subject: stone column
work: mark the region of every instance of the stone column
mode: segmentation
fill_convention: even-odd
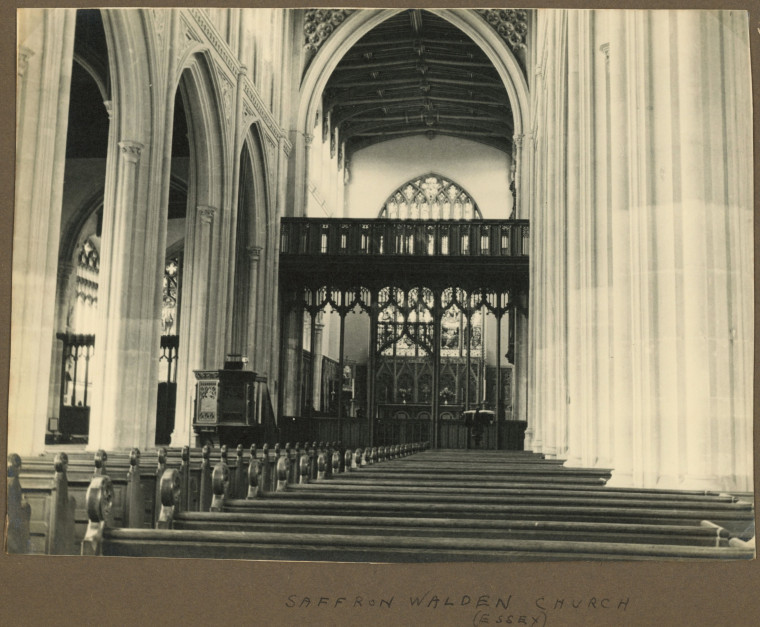
[[[17,104],[17,162],[15,186],[15,210],[13,230],[12,293],[8,420],[8,450],[25,456],[43,449],[48,407],[48,396],[40,392],[40,382],[49,382],[51,374],[51,351],[54,335],[57,272],[66,140],[75,22],[75,10],[30,10],[19,16],[18,32],[19,54]]]
[[[206,206],[199,206],[193,215],[187,216],[191,223],[188,227],[185,254],[185,276],[183,284],[183,312],[180,330],[183,348],[179,351],[177,367],[177,398],[175,426],[171,446],[181,446],[192,444],[192,423],[195,382],[194,370],[218,368],[223,364],[213,362],[215,356],[212,351],[213,340],[208,333],[211,285],[211,258],[213,254],[214,228],[218,212],[217,208]]]
[[[246,354],[253,370],[257,371],[257,365],[259,361],[256,354],[256,350],[265,350],[262,343],[261,348],[258,348],[259,337],[257,339],[257,310],[260,297],[258,289],[259,262],[261,250],[261,247],[255,246],[249,246],[246,250],[248,254],[248,260],[249,264],[248,271],[249,282],[248,291],[247,323],[246,344]]]
[[[148,170],[142,156],[144,144],[133,140],[123,140],[118,143],[118,150],[109,154],[109,159],[115,159],[115,168],[109,170],[116,178],[113,184],[114,196],[105,200],[99,289],[93,393],[88,449],[125,449],[136,446],[142,449],[154,446],[156,399],[156,340],[158,336],[158,321],[156,309],[156,280],[158,276],[154,257],[148,252],[157,248],[159,224],[147,201],[147,185],[142,181]]]
[[[527,306],[528,298],[526,294],[518,296],[518,306],[513,309],[510,314],[516,316],[515,323],[516,328],[515,337],[513,379],[512,383],[514,403],[512,413],[513,420],[529,421],[528,411],[529,365],[528,327],[529,323]]]
[[[615,468],[609,485],[626,486],[632,485],[632,403],[630,382],[632,377],[630,354],[631,348],[630,256],[629,191],[630,180],[629,147],[628,71],[627,53],[628,45],[626,21],[629,17],[625,11],[615,11],[609,15],[610,31],[609,63],[610,67],[610,210],[612,279],[611,376],[612,399],[610,410],[614,443],[613,451]]]
[[[321,404],[321,384],[323,347],[322,347],[324,323],[318,321],[313,328],[315,334],[313,343],[315,352],[312,356],[312,406],[315,410],[319,411]],[[318,314],[318,320],[322,320],[322,314]]]

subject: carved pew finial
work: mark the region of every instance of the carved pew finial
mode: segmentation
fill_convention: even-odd
[[[94,474],[95,476],[100,475],[100,476],[107,475],[106,463],[108,458],[107,453],[103,449],[99,449],[94,456],[94,461],[95,469]]]
[[[251,448],[251,455],[248,468],[248,489],[246,497],[248,499],[253,499],[261,495],[260,485],[261,475],[261,462],[256,458],[255,443]]]
[[[86,505],[89,523],[81,547],[81,555],[102,555],[102,547],[105,528],[112,525],[113,488],[110,478],[106,475],[95,475],[91,481],[86,494]]]
[[[340,471],[341,456],[339,450],[334,450],[332,457],[332,471],[333,475],[339,475]]]
[[[126,509],[125,516],[126,526],[130,528],[139,528],[143,526],[145,504],[143,499],[141,482],[140,477],[140,466],[141,454],[139,448],[133,448],[130,453],[130,467],[127,474],[127,486]],[[158,517],[158,510],[160,502],[160,495],[157,488],[154,503],[155,516]],[[161,481],[159,473],[162,467],[161,462],[161,455],[159,450],[158,470],[156,476],[157,481]],[[162,449],[164,453],[164,463],[165,461],[166,453],[165,449]]]
[[[202,448],[202,457],[200,475],[199,502],[199,510],[204,512],[209,510],[212,500],[211,477],[210,457],[211,449],[209,445],[205,444]]]
[[[158,449],[156,460],[156,489],[153,498],[153,524],[157,523],[159,514],[161,511],[161,481],[166,471],[166,450],[163,446]],[[142,520],[139,525],[133,525],[130,523],[130,527],[142,527]]]
[[[13,453],[8,456],[7,479],[7,512],[6,545],[8,553],[18,554],[31,552],[30,524],[31,514],[31,506],[24,499],[19,478],[22,461],[18,454]]]
[[[276,466],[277,481],[276,490],[279,492],[287,489],[288,480],[290,472],[290,460],[289,456],[281,456],[278,460]]]
[[[350,472],[354,468],[353,463],[353,454],[351,450],[347,449],[344,455],[344,462],[345,472]]]
[[[317,457],[317,480],[326,480],[327,460],[324,451],[320,451]]]
[[[190,450],[189,446],[183,446],[181,452],[180,478],[181,482],[181,500],[179,504],[179,511],[190,511]]]
[[[213,496],[210,508],[210,511],[222,511],[223,503],[229,492],[230,473],[229,468],[226,463],[222,460],[214,467],[212,477],[212,484]]]
[[[180,473],[175,469],[171,469],[164,472],[161,478],[160,485],[160,502],[161,506],[159,515],[156,522],[156,529],[171,529],[175,513],[181,501],[181,480]]]
[[[310,459],[306,456],[302,456],[299,463],[300,483],[303,484],[309,483],[310,467]]]
[[[244,448],[241,442],[236,446],[236,462],[234,480],[234,491],[233,493],[235,498],[245,498],[247,493],[246,484],[246,476],[243,459],[244,453]]]
[[[54,461],[55,474],[54,479],[54,489],[50,503],[49,522],[49,532],[46,544],[46,553],[57,555],[69,555],[74,553],[75,545],[75,513],[76,503],[74,497],[68,497],[68,486],[67,469],[69,460],[66,452],[60,452],[55,456]]]

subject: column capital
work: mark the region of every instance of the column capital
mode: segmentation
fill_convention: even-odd
[[[119,141],[120,152],[128,161],[136,163],[139,161],[144,145],[138,142],[130,140]]]
[[[247,255],[248,253],[249,260],[254,261],[258,261],[263,247],[257,246],[247,246],[246,249]]]
[[[513,138],[516,147],[519,149],[522,147],[524,136],[523,134],[515,134]]]
[[[309,147],[311,146],[314,136],[311,134],[306,133],[308,134],[304,134],[304,141],[306,146]]]
[[[610,45],[608,41],[607,43],[601,44],[599,49],[605,55],[605,59],[608,63],[609,61],[609,51]]]
[[[197,213],[200,219],[203,223],[210,224],[213,220],[218,210],[214,207],[208,206],[197,206]]]
[[[238,68],[237,73],[239,78],[240,77],[245,76],[247,72],[248,68],[245,64],[241,64]]]
[[[113,119],[112,118],[113,110],[113,104],[111,100],[104,100],[103,103],[107,112],[109,120]]]

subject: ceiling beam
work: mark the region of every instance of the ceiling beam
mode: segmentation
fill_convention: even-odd
[[[475,122],[506,122],[506,117],[484,116],[458,115],[438,113],[432,113],[437,120],[454,120],[458,121],[463,120]],[[424,114],[420,113],[415,115],[378,116],[376,117],[363,117],[357,122],[409,122],[415,120],[423,120]]]
[[[363,115],[373,111],[386,110],[403,110],[409,108],[404,104],[388,105],[379,102],[376,106],[371,106],[351,111],[334,111],[331,115],[332,123],[337,126],[350,122]],[[441,107],[446,107],[446,110],[451,110],[464,113],[468,111],[472,111],[488,115],[495,113],[493,108],[484,108],[477,106],[462,107],[455,104],[449,108],[444,103]],[[512,123],[512,119],[508,110],[505,110],[503,118],[507,123]],[[420,106],[425,104],[421,101]],[[442,112],[439,106],[439,111]]]
[[[510,155],[512,148],[511,140],[503,138],[489,137],[468,137],[463,133],[435,132],[431,137],[442,136],[452,137],[464,139],[488,146]],[[357,137],[352,138],[346,142],[346,152],[349,158],[352,154],[361,149],[392,139],[401,139],[405,137],[411,137],[423,135],[423,133],[406,133],[387,138],[381,136]]]
[[[389,39],[363,40],[353,45],[353,49],[376,48],[384,48],[390,46],[396,46],[408,44],[414,45],[417,43],[436,45],[453,46],[470,47],[476,50],[481,50],[474,42],[465,40],[451,40],[434,38],[429,36],[425,36],[416,42],[414,42],[408,38]]]
[[[486,68],[494,70],[494,66],[488,62],[471,61],[469,60],[457,61],[438,59],[420,59],[419,57],[409,56],[410,57],[375,62],[359,63],[347,63],[341,62],[336,68],[333,74],[339,74],[346,71],[365,70],[377,70],[382,68],[407,66],[416,67],[417,65],[438,66],[473,68]]]
[[[380,97],[374,98],[346,99],[339,102],[341,103],[333,108],[341,108],[351,106],[364,105],[389,104],[407,102],[415,102],[429,100],[433,102],[451,102],[464,105],[481,105],[493,107],[505,107],[509,108],[507,98],[502,101],[450,97],[440,96],[421,95],[419,96],[414,96],[390,98],[385,99]]]
[[[426,75],[423,79],[419,77],[415,77],[385,80],[368,80],[338,81],[334,84],[330,84],[330,89],[336,90],[369,87],[375,88],[390,85],[419,85],[424,81],[431,84],[454,85],[469,87],[480,87],[500,89],[505,91],[504,85],[498,81],[491,81],[489,82],[431,77]]]
[[[371,131],[354,134],[354,137],[377,137],[392,136],[406,134],[420,134],[428,132],[446,134],[440,131],[426,127],[422,127],[416,131],[403,130],[381,131]],[[480,137],[486,137],[501,138],[508,142],[509,138],[501,134],[488,131],[463,131],[459,134],[465,138],[469,135]]]

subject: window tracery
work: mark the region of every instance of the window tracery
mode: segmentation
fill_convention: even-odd
[[[82,243],[77,254],[75,289],[75,303],[74,307],[73,332],[81,334],[94,332],[96,321],[99,268],[99,250],[92,237],[88,237]]]
[[[169,335],[178,333],[177,322],[177,306],[180,265],[178,257],[172,257],[166,261],[163,282],[162,315],[162,335]]]
[[[482,215],[471,195],[456,183],[438,174],[432,173],[410,180],[393,192],[385,202],[379,214],[378,218],[410,220],[465,220],[482,219]]]

